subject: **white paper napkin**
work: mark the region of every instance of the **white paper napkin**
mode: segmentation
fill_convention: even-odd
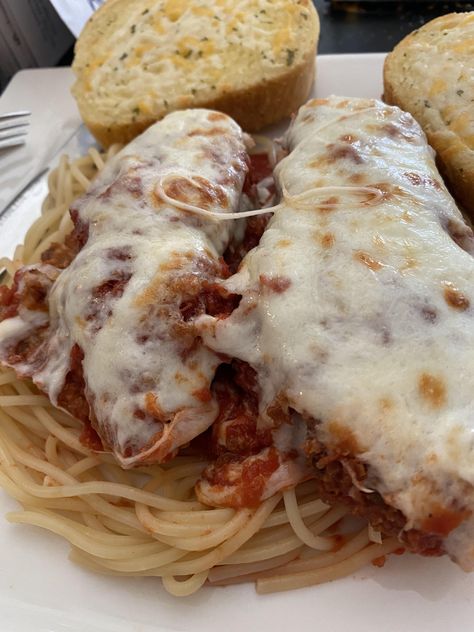
[[[0,99],[0,113],[18,110],[30,110],[32,113],[25,145],[0,151],[0,211],[24,188],[27,183],[45,167],[60,148],[80,125],[81,121],[75,102],[69,90],[73,82],[73,74],[69,68],[48,69],[23,70],[15,75]]]

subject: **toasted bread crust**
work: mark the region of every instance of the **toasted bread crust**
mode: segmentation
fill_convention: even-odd
[[[105,114],[100,102],[102,98],[97,88],[91,88],[91,69],[100,64],[97,60],[103,52],[97,41],[100,36],[110,41],[116,22],[118,30],[124,28],[120,11],[122,0],[109,0],[93,17],[84,30],[76,45],[76,56],[73,68],[77,77],[73,92],[85,124],[100,143],[107,147],[114,143],[126,143],[172,110],[194,107],[205,107],[222,111],[233,117],[246,131],[255,132],[292,114],[308,98],[315,75],[315,60],[319,30],[318,16],[310,0],[280,0],[281,11],[285,10],[284,4],[305,13],[304,26],[309,35],[304,42],[298,42],[294,31],[289,31],[288,47],[299,46],[296,55],[292,48],[285,48],[281,54],[292,56],[288,64],[280,64],[277,71],[273,68],[267,72],[262,66],[246,70],[245,65],[226,67],[227,60],[222,58],[223,77],[212,90],[191,90],[188,84],[179,85],[178,93],[170,99],[160,85],[160,77],[156,75],[155,91],[162,96],[166,106],[159,105],[155,99],[153,112],[140,111],[138,116],[131,116],[134,100],[129,98],[129,110],[118,107]],[[279,34],[276,30],[268,35],[269,41]],[[120,81],[121,73],[120,67],[114,78]],[[140,5],[145,5],[146,0],[139,0]],[[205,4],[214,5],[211,0]],[[247,24],[242,23],[244,31]],[[196,65],[201,63],[197,58]]]
[[[423,128],[431,145],[436,151],[438,165],[453,194],[468,212],[474,215],[474,116],[472,112],[472,104],[474,100],[474,83],[472,75],[474,52],[474,12],[448,14],[430,22],[401,41],[387,57],[384,66],[384,100],[411,113]]]

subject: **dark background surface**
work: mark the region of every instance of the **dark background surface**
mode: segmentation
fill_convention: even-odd
[[[384,52],[391,50],[405,35],[419,27],[426,22],[440,15],[456,11],[474,11],[474,2],[450,2],[440,1],[410,2],[388,1],[378,2],[373,0],[355,2],[318,0],[313,0],[319,14],[321,23],[321,32],[318,52],[323,54],[341,53]]]

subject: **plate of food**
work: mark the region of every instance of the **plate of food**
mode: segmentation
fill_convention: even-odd
[[[41,210],[31,208],[32,225],[12,257],[1,259],[4,285],[0,289],[0,481],[4,514],[0,600],[6,630],[198,630],[283,629],[320,623],[330,630],[464,628],[472,618],[472,568],[472,431],[470,366],[474,237],[457,204],[469,209],[470,154],[464,143],[470,132],[471,77],[457,70],[474,21],[471,14],[442,17],[399,45],[384,64],[384,55],[316,57],[318,18],[309,1],[264,3],[250,15],[245,1],[229,18],[223,3],[137,3],[131,12],[116,0],[106,4],[85,28],[76,49],[74,94],[83,120],[99,142],[83,156],[62,159],[48,178],[48,193]],[[423,68],[439,55],[438,77],[426,77]],[[446,61],[446,49],[460,53]]]

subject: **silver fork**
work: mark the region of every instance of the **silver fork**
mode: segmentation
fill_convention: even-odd
[[[3,114],[0,114],[0,150],[2,149],[24,144],[26,140],[27,130],[29,123],[28,117],[32,114],[30,111],[23,110],[21,111],[16,111]]]

